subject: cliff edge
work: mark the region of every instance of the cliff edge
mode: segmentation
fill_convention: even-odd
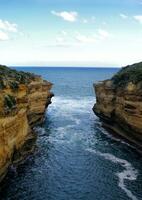
[[[119,134],[122,138],[127,140],[133,146],[142,153],[142,62],[136,64],[124,67],[115,75],[109,80],[107,80],[94,84],[94,87],[96,95],[96,103],[93,108],[94,113],[101,118],[105,127],[114,132]]]
[[[38,123],[42,122],[44,115],[45,110],[47,106],[51,103],[51,99],[53,95],[50,91],[53,83],[44,80],[39,76],[30,73],[20,72],[11,69],[5,66],[0,65],[0,182],[4,178],[8,170],[9,166],[16,165],[24,159],[30,152],[34,150],[34,144],[36,139],[36,135],[33,130],[33,127]]]

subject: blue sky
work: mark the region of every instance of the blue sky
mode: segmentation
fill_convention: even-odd
[[[72,0],[0,0],[0,63],[12,66],[12,65],[53,66],[121,66],[141,61],[142,59],[142,0]]]

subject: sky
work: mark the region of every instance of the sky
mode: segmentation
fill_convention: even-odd
[[[142,61],[142,0],[0,0],[0,63],[10,66],[69,66],[104,67],[114,67],[123,66],[137,62]]]

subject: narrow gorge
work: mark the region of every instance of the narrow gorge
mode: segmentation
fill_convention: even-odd
[[[98,115],[104,117],[106,121],[116,120],[115,108],[116,110],[115,102],[117,98],[115,91],[121,90],[118,104],[119,112],[123,113],[125,109],[120,109],[123,98],[129,98],[126,104],[132,104],[126,107],[131,111],[132,105],[136,107],[134,116],[139,117],[131,119],[132,114],[126,118],[133,120],[133,125],[140,129],[137,124],[141,124],[140,114],[136,114],[141,111],[140,89],[137,94],[132,89],[140,84],[141,75],[140,74],[141,68],[136,70],[139,73],[131,73],[136,75],[135,81],[128,81],[121,78],[120,74],[113,78],[113,86],[111,77],[118,72],[119,68],[96,68],[44,67],[14,67],[17,71],[1,66],[0,69],[0,118],[0,167],[1,179],[7,174],[0,186],[0,200],[68,200],[121,200],[138,200],[142,199],[142,192],[141,188],[142,178],[142,162],[141,155],[134,150],[125,142],[111,135],[102,125],[102,121],[93,113],[92,108],[96,98],[94,94],[93,82],[101,84],[99,81],[108,79],[104,83],[107,88],[107,93],[103,86],[97,86],[97,104],[95,110]],[[51,101],[52,96],[51,87],[55,96],[52,100],[52,105],[45,109]],[[140,138],[141,133],[137,133],[137,138]],[[112,123],[119,124],[118,120]],[[54,88],[49,81],[54,83]],[[103,110],[99,110],[103,104]],[[126,123],[123,119],[124,127]],[[133,132],[128,132],[129,136]],[[111,102],[114,103],[112,108]],[[21,70],[26,72],[19,72]],[[33,75],[37,74],[41,76]]]
[[[35,75],[31,73],[21,72],[11,69],[1,65],[0,68],[0,180],[1,182],[7,173],[9,167],[13,165],[16,166],[27,157],[28,154],[34,150],[35,146],[36,135],[33,129],[35,125],[42,122],[44,115],[45,110],[51,102],[51,99],[53,95],[51,91],[50,91],[52,87],[52,83],[44,80],[39,76]]]

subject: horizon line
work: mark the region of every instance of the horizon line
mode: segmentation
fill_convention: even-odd
[[[9,67],[13,67],[11,68],[16,67],[20,67],[18,68],[22,67],[29,68],[31,67],[36,68],[41,68],[39,67],[44,68],[122,68],[122,66],[109,66],[111,67],[107,66],[45,66],[39,65],[41,66],[37,65],[38,66],[32,65],[28,65],[30,66],[26,65],[27,66],[22,65],[13,65],[11,66],[7,66]]]

